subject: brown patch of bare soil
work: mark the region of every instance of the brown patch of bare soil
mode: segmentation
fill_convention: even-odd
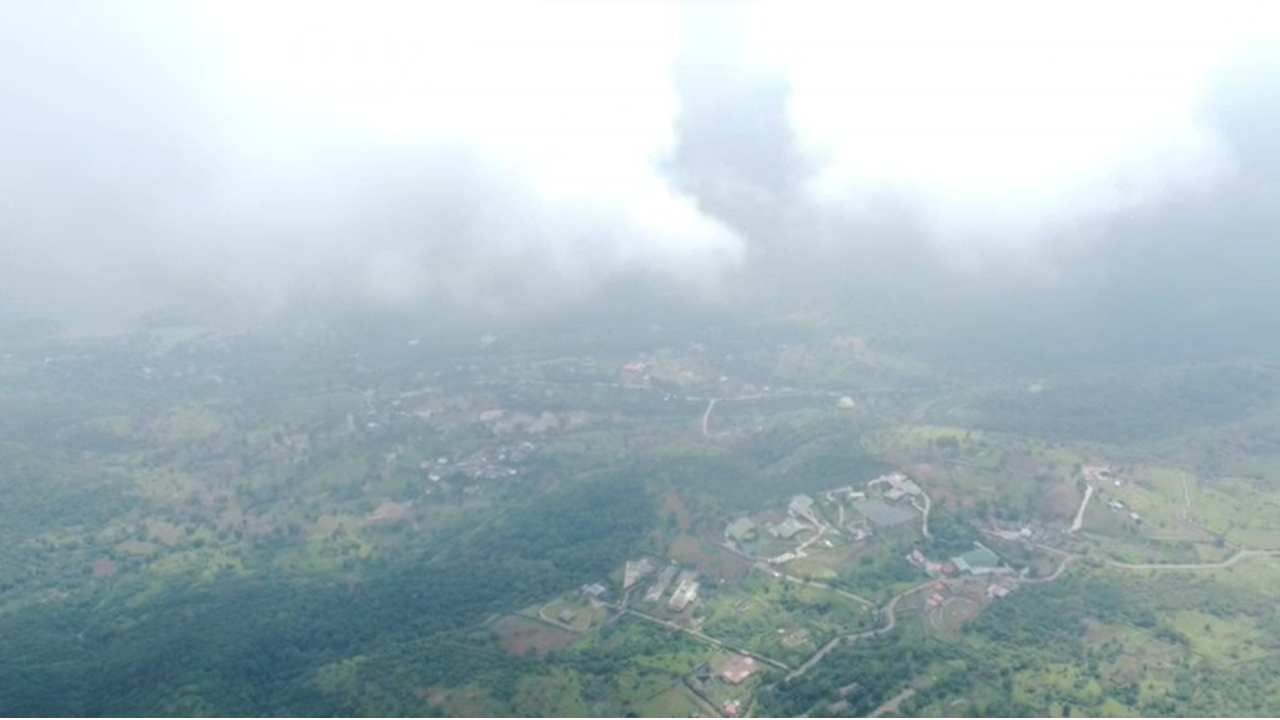
[[[510,655],[519,656],[533,655],[537,657],[541,657],[570,645],[579,638],[576,634],[532,620],[508,615],[496,621],[492,628],[504,650]]]
[[[663,512],[674,515],[679,529],[683,532],[687,532],[691,525],[691,520],[689,512],[683,500],[677,491],[672,490],[663,497]]]
[[[750,571],[750,562],[731,553],[709,539],[687,534],[681,534],[674,539],[668,548],[668,555],[670,559],[681,564],[694,566],[700,573],[717,580],[722,578],[728,581],[738,580]]]

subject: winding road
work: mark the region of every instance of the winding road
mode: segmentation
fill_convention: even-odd
[[[916,692],[915,688],[908,687],[881,705],[867,717],[875,718],[880,717],[885,714],[891,712],[897,714],[901,703],[912,697]]]
[[[703,633],[622,605],[616,608],[622,612],[688,635],[713,646],[749,656],[769,665],[788,672],[784,681],[789,682],[802,676],[824,659],[829,653],[841,644],[879,636],[892,632],[897,626],[897,607],[904,598],[932,586],[937,580],[931,579],[896,594],[879,609],[884,624],[872,629],[833,637],[803,663],[794,669],[782,662],[729,644]],[[1188,571],[1231,567],[1244,560],[1254,557],[1280,557],[1280,550],[1242,549],[1222,561],[1201,563],[1129,563],[1108,559],[1101,560],[1106,566],[1127,570],[1152,571]],[[752,561],[753,568],[779,578],[827,590],[874,609],[875,605],[868,599],[824,583],[787,574],[771,567],[760,559],[751,557],[726,542],[722,547],[736,555]],[[1062,559],[1057,568],[1049,575],[1039,578],[1024,578],[1019,582],[1046,583],[1058,580],[1076,560],[1087,559],[1087,555],[1023,539],[1022,544],[1059,555]],[[1071,527],[1072,534],[1081,528],[1085,511],[1094,493],[1094,487],[1089,484]],[[929,538],[928,517],[932,502],[925,493],[924,507],[916,506],[923,516],[922,534]],[[710,399],[702,419],[703,436],[709,437],[709,419],[717,400]],[[909,691],[889,701],[906,699]],[[997,534],[984,529],[985,534]]]
[[[1230,567],[1245,559],[1253,557],[1275,557],[1280,556],[1280,550],[1241,549],[1233,555],[1221,561],[1206,563],[1129,563],[1108,559],[1104,562],[1109,566],[1123,569],[1140,570],[1192,570],[1215,569]]]
[[[894,630],[896,626],[896,609],[899,602],[904,598],[928,587],[937,581],[931,580],[903,591],[892,598],[887,602],[882,611],[886,620],[885,624],[875,629],[835,637],[823,646],[804,663],[786,676],[786,681],[790,681],[801,676],[824,658],[830,651],[843,642],[851,642],[888,633]]]
[[[706,634],[657,617],[636,609],[619,606],[611,606],[626,613],[672,630],[681,632],[716,647],[754,658],[762,662],[782,670],[789,670],[791,667],[780,661],[743,648],[737,647]]]
[[[888,633],[896,627],[896,608],[901,600],[932,585],[936,581],[931,580],[901,592],[888,601],[882,611],[886,620],[885,624],[876,629],[836,637],[823,646],[804,663],[786,676],[786,680],[790,681],[801,676],[819,662],[836,647],[843,642],[851,642]],[[1133,564],[1110,560],[1105,561],[1107,565],[1123,569],[1140,570],[1193,570],[1229,567],[1249,557],[1280,557],[1280,550],[1255,550],[1240,551],[1223,561],[1211,563],[1173,563]],[[1042,578],[1022,580],[1029,583],[1042,583],[1055,581],[1066,571],[1073,561],[1084,556],[1061,549],[1029,543],[1064,556],[1062,562],[1053,573]]]
[[[922,535],[927,539],[932,539],[928,524],[929,520],[929,516],[932,504],[929,495],[922,488],[921,492],[924,502],[923,507],[917,505],[914,496],[911,500],[911,505],[922,513]]]
[[[703,633],[622,605],[614,607],[622,612],[688,635],[716,647],[752,657],[778,669],[789,671],[784,680],[788,682],[802,676],[824,659],[829,653],[841,644],[879,636],[892,632],[897,625],[897,607],[902,600],[933,585],[937,580],[931,580],[911,587],[893,596],[880,610],[885,622],[877,628],[834,637],[821,647],[801,665],[793,669],[781,661],[729,644]],[[1120,569],[1157,571],[1164,570],[1198,570],[1230,567],[1246,559],[1254,557],[1280,557],[1280,550],[1242,549],[1223,561],[1207,563],[1125,563],[1113,560],[1104,560],[1106,565]],[[826,584],[789,575],[774,569],[761,562],[754,562],[753,567],[776,577],[828,590],[870,607],[876,607],[870,601],[857,595]],[[1057,580],[1074,561],[1087,556],[1050,546],[1024,541],[1028,545],[1049,551],[1062,556],[1062,561],[1053,573],[1042,578],[1021,580],[1027,583],[1045,583]]]
[[[538,609],[537,614],[537,619],[545,623],[573,633],[577,635],[581,635],[581,631],[576,627],[549,617],[545,613],[545,605]]]
[[[702,435],[706,438],[710,438],[709,429],[709,420],[715,406],[718,401],[718,398],[710,398],[703,415],[701,423],[701,427]]]
[[[1077,556],[1067,554],[1062,560],[1057,568],[1050,575],[1038,578],[1024,578],[1019,581],[1032,584],[1051,582],[1057,580],[1066,570],[1070,564]]]

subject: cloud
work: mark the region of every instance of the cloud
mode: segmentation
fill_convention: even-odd
[[[170,296],[203,292],[248,298],[251,304],[285,302],[294,290],[331,291],[386,304],[440,300],[499,309],[579,297],[617,273],[656,272],[708,293],[742,253],[739,238],[662,179],[657,166],[670,144],[675,99],[670,80],[678,7],[650,4],[409,3],[231,2],[6,8],[3,100],[21,111],[4,120],[10,172],[0,178],[12,212],[1,222],[12,270],[40,280],[9,287],[21,300],[51,295],[48,284],[74,278],[83,292]]]
[[[763,279],[796,289],[835,281],[852,270],[876,298],[912,272],[917,290],[948,281],[947,272],[1007,280],[1108,276],[1098,267],[1132,267],[1171,206],[1208,228],[1230,208],[1243,209],[1251,233],[1272,221],[1259,190],[1280,168],[1256,95],[1268,93],[1276,59],[1264,53],[1241,65],[1241,49],[1274,41],[1277,13],[1267,2],[1184,7],[1152,3],[825,3],[337,2],[194,0],[188,3],[9,5],[0,10],[0,150],[8,161],[0,169],[0,300],[10,306],[126,316],[149,303],[196,298],[220,307],[275,308],[304,296],[391,307],[442,303],[492,312],[554,307],[636,274],[704,294],[751,295]],[[1199,242],[1175,227],[1179,248]]]
[[[788,116],[805,154],[821,167],[807,185],[812,197],[826,213],[855,216],[873,211],[876,199],[892,193],[912,204],[936,247],[955,265],[983,266],[990,258],[1040,261],[1048,244],[1065,229],[1154,203],[1170,195],[1207,191],[1232,175],[1237,159],[1199,112],[1214,72],[1231,53],[1277,18],[1275,10],[1257,2],[1185,7],[1164,3],[985,3],[757,3],[747,26],[749,55],[757,65],[785,77],[789,87]]]

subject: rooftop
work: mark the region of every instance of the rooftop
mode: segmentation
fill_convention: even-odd
[[[721,676],[725,681],[735,685],[739,684],[759,670],[759,666],[756,660],[750,656],[734,655],[725,664],[721,672]]]
[[[979,545],[978,547],[952,559],[952,561],[960,571],[974,572],[975,573],[996,568],[1001,565],[1001,560],[994,552],[984,546]]]
[[[808,529],[808,526],[791,517],[789,517],[784,520],[768,527],[770,534],[783,539],[789,539],[800,532]]]

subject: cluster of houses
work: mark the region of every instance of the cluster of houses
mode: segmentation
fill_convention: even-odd
[[[845,486],[825,491],[822,496],[826,502],[835,506],[837,516],[836,525],[843,530],[849,533],[853,541],[857,542],[867,539],[873,534],[867,517],[861,512],[846,513],[846,505],[867,501],[867,495],[865,491],[855,490],[853,486]]]
[[[1122,480],[1109,466],[1099,465],[1085,465],[1081,467],[1081,472],[1087,482],[1091,485],[1098,486],[1110,481],[1116,487],[1122,487]]]
[[[697,599],[699,585],[696,572],[691,570],[682,572],[669,601],[670,608],[678,612],[682,611]]]
[[[779,521],[765,524],[764,529],[771,537],[788,541],[804,531],[816,532],[824,524],[817,515],[813,498],[807,495],[797,495],[792,498],[788,505],[787,516]],[[725,539],[737,544],[740,548],[744,544],[756,540],[759,536],[759,525],[748,517],[740,517],[728,524],[725,531]]]
[[[696,572],[692,570],[680,571],[677,565],[671,564],[663,568],[643,596],[644,601],[650,603],[658,603],[674,583],[674,587],[668,600],[668,607],[677,612],[681,612],[697,600],[700,587]],[[654,564],[648,557],[626,562],[623,571],[623,589],[629,590],[645,577],[657,570]]]
[[[922,569],[937,580],[930,588],[930,592],[925,601],[926,607],[933,609],[941,607],[945,602],[950,584],[948,578],[964,576],[975,578],[988,578],[984,596],[989,600],[998,600],[1006,597],[1017,588],[1018,575],[1013,569],[1003,563],[998,555],[980,542],[975,542],[973,549],[941,563],[931,561],[917,549],[907,557],[908,562]]]
[[[1108,466],[1098,465],[1086,465],[1081,468],[1081,472],[1087,482],[1092,486],[1099,486],[1109,481],[1117,488],[1122,487],[1123,483],[1121,475]],[[1131,521],[1141,524],[1142,518],[1138,513],[1131,510],[1121,500],[1111,499],[1107,504],[1112,511],[1119,513],[1126,513]]]
[[[1017,588],[1016,582],[1011,575],[1005,575],[987,584],[984,593],[987,600],[992,601],[1005,598]],[[927,609],[936,609],[942,607],[945,603],[949,593],[952,589],[946,581],[939,580],[929,587],[929,593],[924,600]],[[974,599],[971,595],[966,595],[970,600]]]
[[[868,482],[868,488],[883,484],[888,485],[888,489],[884,493],[885,498],[891,501],[897,501],[905,497],[919,496],[923,494],[923,489],[906,475],[900,472],[895,472],[880,476]]]
[[[512,465],[525,462],[537,448],[534,443],[526,441],[517,444],[498,447],[479,451],[458,461],[452,461],[448,456],[442,456],[432,460],[425,460],[419,463],[419,469],[426,474],[427,480],[434,485],[447,477],[460,475],[470,480],[495,480],[515,477],[520,471]]]
[[[607,600],[609,593],[608,588],[600,582],[588,584],[582,586],[579,591],[581,595],[594,605],[598,604]]]
[[[940,581],[931,585],[930,593],[926,598],[926,606],[931,609],[941,607],[945,601],[945,593],[947,589],[945,583]]]
[[[726,544],[744,553],[747,545],[758,540],[762,531],[775,540],[790,541],[807,532],[814,533],[799,547],[767,560],[777,565],[803,556],[810,543],[822,541],[830,548],[832,541],[819,537],[828,531],[835,535],[845,535],[857,543],[872,536],[872,525],[894,525],[909,520],[914,514],[878,499],[869,500],[867,492],[849,485],[824,491],[819,495],[828,505],[828,512],[835,515],[834,526],[819,513],[817,501],[811,496],[802,494],[793,496],[787,506],[786,515],[777,521],[760,524],[748,517],[737,518],[727,525],[724,533]],[[891,502],[906,499],[918,510],[927,510],[927,497],[921,487],[904,473],[896,472],[880,476],[868,482],[868,490],[884,485],[883,498]],[[917,505],[917,499],[924,499],[925,505]]]
[[[669,565],[660,572],[657,578],[647,591],[644,597],[645,601],[651,603],[657,603],[666,591],[674,579],[678,569],[676,565]]]
[[[998,555],[981,543],[975,541],[973,549],[941,563],[930,560],[919,550],[914,550],[906,558],[909,563],[923,570],[931,577],[940,578],[964,575],[972,576],[1009,575],[1014,574],[1014,570],[1004,564]]]
[[[620,384],[625,387],[636,388],[645,388],[661,383],[672,383],[683,385],[705,381],[704,373],[697,371],[675,359],[658,357],[627,362],[621,368],[619,374]],[[728,379],[722,377],[720,382],[724,382]]]
[[[1128,509],[1124,502],[1116,499],[1113,499],[1108,502],[1108,506],[1112,511],[1123,513],[1127,512],[1129,519],[1140,524],[1142,521],[1141,515]]]
[[[825,491],[822,495],[828,502],[837,503],[851,501],[866,499],[866,492],[855,490],[851,485]]]
[[[649,363],[638,361],[625,363],[622,368],[621,377],[623,384],[631,386],[644,386],[648,385],[650,378],[649,372],[650,368]]]
[[[637,560],[627,561],[624,566],[623,589],[628,590],[636,584],[641,579],[651,573],[655,570],[654,564],[648,557]]]
[[[828,547],[834,547],[830,540],[823,540],[822,536],[827,530],[839,534],[839,530],[830,526],[818,513],[815,500],[810,496],[801,494],[792,497],[788,504],[787,513],[781,520],[764,524],[763,529],[769,536],[777,540],[789,541],[806,532],[812,534],[797,547],[766,560],[773,564],[781,564],[805,556],[805,550],[815,542],[822,541]],[[750,517],[740,517],[727,524],[724,535],[727,545],[745,553],[745,547],[759,538],[761,528]]]

